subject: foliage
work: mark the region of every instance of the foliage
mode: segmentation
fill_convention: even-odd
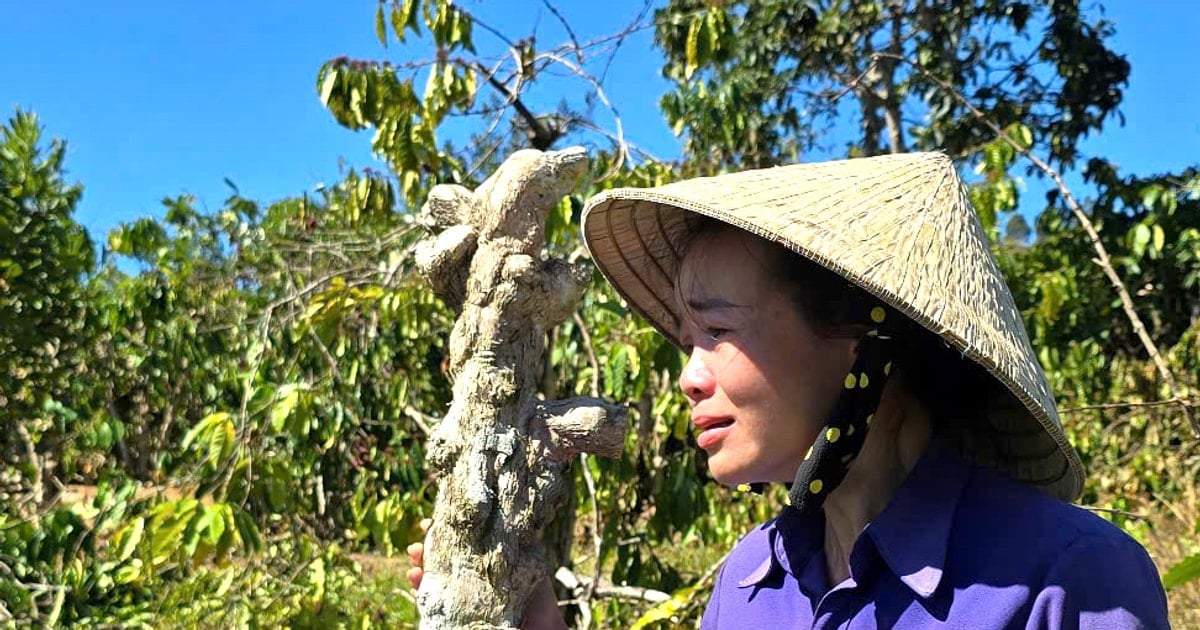
[[[14,431],[0,431],[0,492],[23,508],[40,501],[43,480],[51,474],[56,462],[46,457],[77,417],[74,410],[62,404],[71,397],[75,377],[87,374],[78,352],[88,333],[81,323],[87,305],[80,297],[82,277],[91,270],[93,254],[90,239],[72,215],[83,187],[64,181],[62,170],[67,144],[57,140],[44,147],[36,115],[18,110],[0,130],[0,413],[12,422]]]
[[[1200,579],[1200,554],[1195,554],[1185,559],[1174,566],[1165,574],[1163,578],[1164,585],[1168,590],[1188,582]]]
[[[672,0],[656,14],[657,39],[666,57],[663,75],[675,81],[678,89],[664,96],[661,107],[678,134],[686,134],[688,154],[707,157],[715,166],[763,166],[797,160],[806,149],[824,144],[829,152],[855,155],[937,148],[959,158],[974,154],[995,136],[939,79],[980,109],[1000,128],[1022,123],[1031,132],[1033,146],[1064,167],[1074,164],[1079,140],[1115,113],[1130,65],[1105,45],[1113,26],[1105,20],[1088,21],[1076,0],[1044,4],[1005,0],[958,0],[947,3],[846,0],[799,3],[782,0],[749,0],[715,3],[696,0]],[[859,120],[858,138],[848,138],[844,148],[828,144],[835,122],[846,117]]]
[[[291,624],[325,600],[270,576],[298,571],[305,556],[326,565],[321,574],[346,583],[353,573],[343,554],[316,542],[314,535],[389,552],[412,538],[418,519],[428,512],[417,409],[438,408],[447,388],[438,367],[447,314],[406,270],[413,229],[395,212],[392,185],[377,173],[353,173],[315,198],[288,199],[263,208],[234,191],[224,206],[209,214],[196,211],[190,198],[166,199],[163,220],[142,219],[110,232],[100,268],[89,277],[77,277],[73,309],[83,321],[72,340],[90,377],[74,381],[62,403],[52,399],[45,407],[73,420],[51,441],[32,420],[17,425],[30,431],[37,471],[61,460],[55,473],[60,481],[135,480],[185,489],[183,495],[149,506],[126,492],[98,497],[118,517],[93,523],[47,496],[39,509],[4,513],[5,546],[0,547],[0,565],[16,572],[3,601],[10,618],[90,625],[102,614],[127,623],[149,619],[158,606],[209,606],[237,619],[255,618],[273,597],[293,597],[296,605],[277,609]],[[172,588],[197,589],[202,583],[220,592],[216,596],[169,599]],[[17,488],[32,486],[30,470],[18,469]],[[223,594],[240,583],[244,601]],[[53,182],[60,164],[55,162],[45,178]],[[131,595],[113,586],[132,585]]]

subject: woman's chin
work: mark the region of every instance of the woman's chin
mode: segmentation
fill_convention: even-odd
[[[719,462],[714,462],[711,457],[708,463],[710,476],[720,484],[725,486],[732,487],[742,484],[754,483],[758,480],[753,480],[751,472],[741,467],[733,466],[724,466]]]
[[[780,471],[769,471],[747,465],[743,462],[728,462],[718,455],[708,457],[708,468],[710,476],[719,484],[729,487],[735,487],[742,484],[764,483],[780,483],[791,480],[790,476],[781,476]]]

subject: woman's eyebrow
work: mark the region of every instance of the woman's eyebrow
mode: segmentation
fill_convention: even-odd
[[[739,304],[731,302],[722,298],[694,298],[688,300],[687,304],[690,310],[699,312],[729,309],[741,309],[748,308],[748,305]]]

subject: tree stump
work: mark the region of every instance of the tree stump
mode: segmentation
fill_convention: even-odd
[[[432,522],[425,541],[425,573],[417,599],[423,629],[519,627],[527,601],[535,586],[547,576],[540,534],[572,487],[567,472],[570,461],[581,452],[613,456],[621,454],[627,416],[622,408],[589,398],[542,402],[537,396],[538,377],[544,363],[546,330],[568,317],[580,303],[590,271],[555,258],[543,258],[546,219],[559,200],[574,187],[588,165],[585,150],[577,148],[556,152],[521,151],[514,154],[474,192],[460,186],[440,185],[431,190],[420,220],[440,233],[418,245],[415,262],[441,299],[460,312],[449,339],[449,373],[453,381],[453,403],[430,437],[426,459],[439,487]]]

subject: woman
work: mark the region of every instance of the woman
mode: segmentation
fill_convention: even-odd
[[[1047,384],[954,166],[941,154],[908,154],[767,169],[681,182],[654,189],[609,190],[590,201],[583,216],[583,236],[598,267],[630,305],[689,355],[680,380],[714,479],[735,487],[787,482],[791,504],[776,518],[754,529],[738,543],[720,573],[702,625],[706,628],[1167,628],[1165,598],[1153,564],[1139,544],[1102,519],[1066,503],[1082,491],[1083,468],[1064,434]],[[561,625],[542,596],[531,603],[529,624]]]

